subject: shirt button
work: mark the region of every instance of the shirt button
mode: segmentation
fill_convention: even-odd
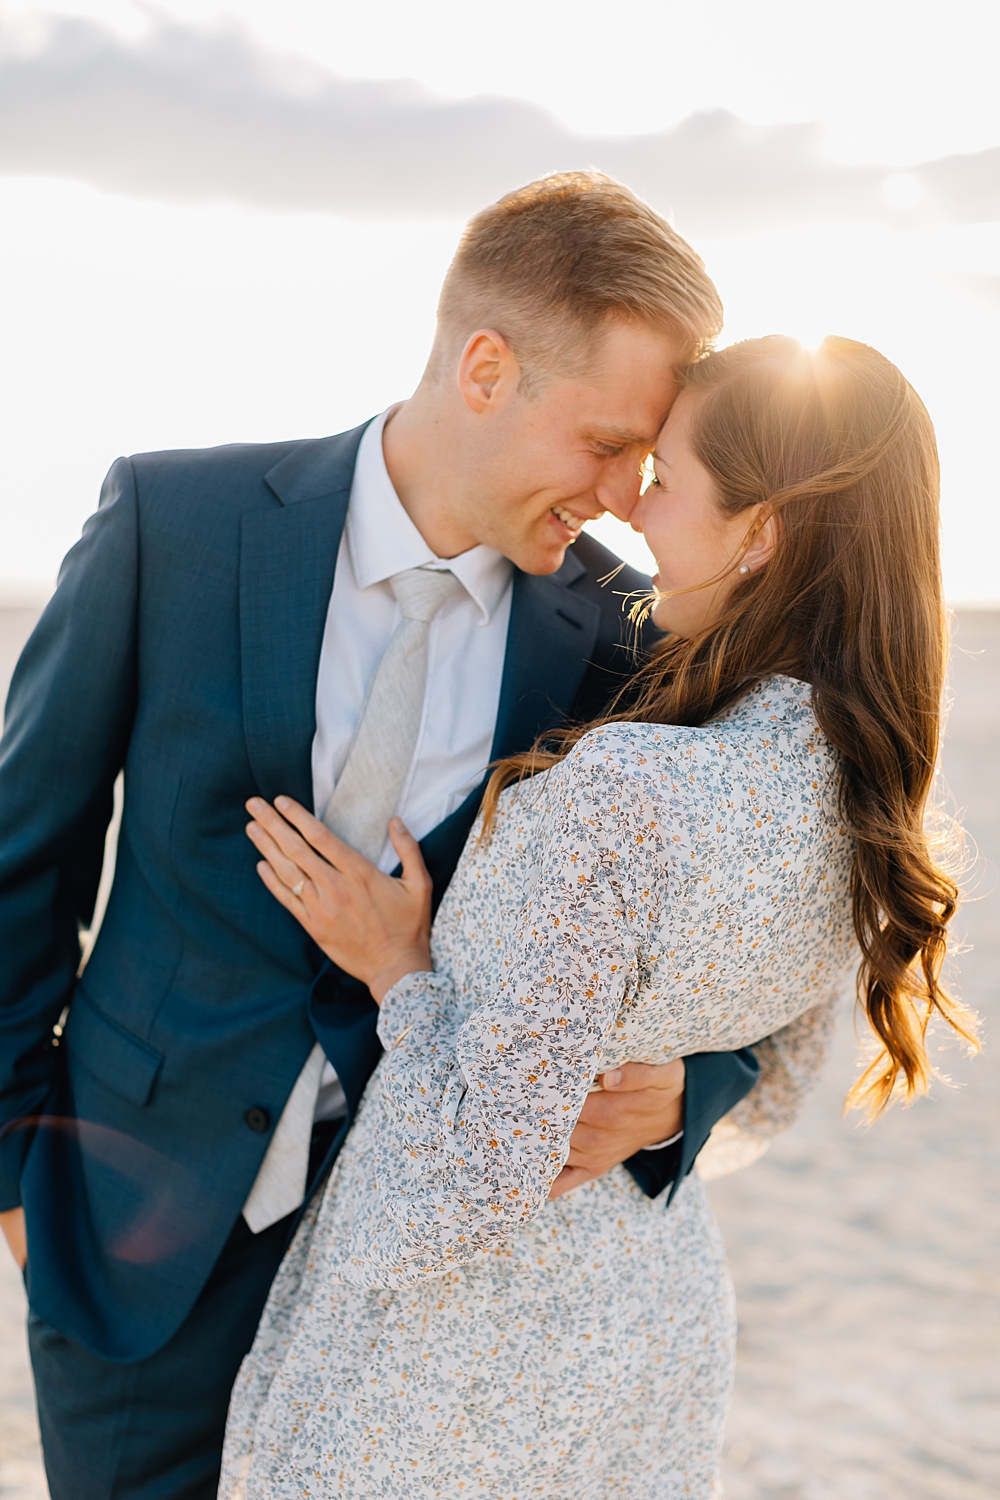
[[[244,1118],[245,1123],[253,1132],[262,1134],[267,1132],[270,1126],[270,1114],[265,1108],[258,1106],[252,1106],[245,1111]]]

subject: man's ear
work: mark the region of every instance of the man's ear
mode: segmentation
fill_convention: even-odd
[[[466,343],[459,361],[457,376],[458,386],[464,401],[474,413],[479,414],[498,403],[500,397],[516,390],[520,376],[520,369],[510,346],[501,334],[494,330],[487,329],[475,332]]]

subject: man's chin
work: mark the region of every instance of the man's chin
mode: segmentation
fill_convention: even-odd
[[[556,572],[562,567],[570,542],[550,543],[544,545],[526,546],[516,554],[508,554],[520,571],[533,576],[548,576]]]
[[[522,572],[534,576],[549,576],[557,572],[565,559],[566,547],[556,556],[547,553],[544,558],[536,557],[522,561],[516,559],[516,565]]]

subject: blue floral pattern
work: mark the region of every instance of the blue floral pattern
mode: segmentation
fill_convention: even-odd
[[[732,1372],[735,1319],[725,1257],[698,1177],[688,1178],[670,1204],[645,1198],[622,1167],[551,1203],[547,1192],[567,1157],[570,1135],[597,1073],[627,1060],[662,1062],[694,1052],[758,1045],[761,1080],[722,1126],[754,1154],[792,1119],[821,1060],[834,1006],[856,955],[850,917],[851,840],[838,811],[838,758],[817,727],[807,685],[777,676],[701,729],[618,722],[588,733],[552,771],[505,791],[490,838],[474,830],[433,928],[434,974],[410,974],[384,998],[378,1029],[386,1051],[322,1197],[311,1206],[283,1265],[233,1394],[220,1495],[230,1500],[327,1496],[513,1500],[549,1495],[669,1500],[719,1495],[718,1458]]]

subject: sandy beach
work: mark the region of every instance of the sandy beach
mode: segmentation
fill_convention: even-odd
[[[989,1500],[1000,1492],[1000,1275],[995,1247],[1000,1240],[1000,1092],[995,1048],[988,1045],[1000,1024],[1000,895],[996,887],[1000,854],[1000,612],[968,611],[957,616],[951,678],[954,701],[943,764],[949,792],[978,850],[957,928],[969,950],[951,963],[955,986],[983,1016],[988,1049],[971,1061],[952,1045],[938,1059],[952,1083],[936,1082],[931,1097],[866,1129],[840,1113],[857,1055],[851,1014],[846,1011],[824,1078],[799,1123],[752,1169],[712,1184],[711,1194],[728,1245],[739,1299],[740,1338],[737,1386],[727,1445],[726,1480],[728,1500]],[[47,1494],[39,1454],[23,1328],[24,1296],[18,1272],[4,1251],[0,1256],[0,1496],[5,1500],[44,1500]],[[0,689],[2,693],[36,611],[0,608]]]

